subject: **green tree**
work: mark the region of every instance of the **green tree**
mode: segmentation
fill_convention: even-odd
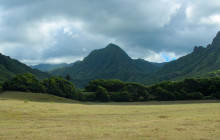
[[[111,94],[111,99],[112,101],[121,102],[128,102],[132,100],[131,98],[131,94],[127,91],[122,91],[120,92],[115,92]]]
[[[175,92],[176,98],[176,99],[180,100],[184,100],[188,99],[188,95],[184,89],[182,89],[178,92]]]
[[[76,90],[74,84],[62,78],[58,77],[51,77],[51,78],[43,80],[43,84],[47,89],[47,93],[48,93],[58,96],[69,98],[74,98],[74,95],[76,91],[74,90]]]
[[[175,100],[175,95],[171,92],[161,88],[162,87],[157,87],[155,91],[156,100],[162,100],[160,101],[167,100]]]
[[[212,94],[212,98],[216,99],[220,99],[220,91]]]
[[[0,83],[0,94],[2,91],[2,83]]]
[[[104,87],[108,92],[114,92],[123,91],[125,87],[124,81],[123,83],[122,81],[115,79],[110,79],[106,80],[102,79],[96,79],[98,80],[94,80],[90,81],[88,86],[86,86],[86,90],[89,92],[96,92],[97,87],[100,86]]]
[[[203,99],[203,96],[201,92],[194,92],[192,93],[188,93],[189,97],[189,99],[197,100],[202,99]]]
[[[98,86],[95,94],[96,95],[96,99],[102,102],[106,102],[109,101],[110,98],[107,90],[101,86]]]
[[[71,79],[71,77],[68,73],[65,77],[66,80],[70,81]]]
[[[35,76],[29,73],[25,73],[27,74],[21,74],[15,75],[17,76],[10,81],[6,81],[3,85],[3,89],[5,90],[22,91],[40,92],[44,93],[45,91],[46,93],[46,88],[44,87],[42,83],[39,82]]]

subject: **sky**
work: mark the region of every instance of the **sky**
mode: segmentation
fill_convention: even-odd
[[[211,43],[213,39],[220,30],[220,0],[127,0],[0,0],[0,53],[7,55],[29,65],[44,63],[70,63],[77,60],[81,60],[85,57],[93,50],[103,48],[111,42],[121,47],[131,57],[135,59],[140,58],[153,62],[165,62],[174,60],[193,51],[194,46],[206,46]]]

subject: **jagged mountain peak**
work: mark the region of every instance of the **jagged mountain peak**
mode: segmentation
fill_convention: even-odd
[[[195,46],[193,52],[196,53],[200,52],[205,49],[203,46]]]
[[[217,44],[220,48],[220,31],[219,31],[216,36],[213,40],[212,45],[216,46]]]
[[[131,61],[132,59],[128,56],[126,52],[123,51],[125,50],[123,50],[117,45],[111,43],[104,48],[92,51],[88,56],[83,59],[86,61],[90,61],[96,59],[94,60],[100,61],[110,59],[114,60],[117,59],[119,61],[127,60]]]
[[[118,45],[111,43],[104,48],[118,49],[121,49]]]

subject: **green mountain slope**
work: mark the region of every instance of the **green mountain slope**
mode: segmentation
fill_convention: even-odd
[[[149,74],[158,70],[160,67],[153,63],[148,62],[144,60],[140,59],[133,60],[119,47],[118,46],[113,44],[109,44],[108,46],[102,49],[92,51],[87,57],[85,57],[83,61],[78,63],[73,66],[68,68],[58,69],[51,72],[51,74],[59,76],[64,76],[68,74],[72,77],[73,81],[78,85],[77,83],[88,81],[94,79],[119,79],[125,81],[131,81],[135,82],[140,81]]]
[[[174,80],[181,79],[187,77],[205,76],[210,72],[215,71],[220,69],[220,33],[219,31],[217,35],[213,40],[213,41],[211,45],[209,45],[205,48],[201,46],[197,47],[198,46],[194,47],[194,51],[192,53],[182,57],[174,61],[168,63],[163,66],[159,71],[152,75],[147,77],[147,83],[151,83],[158,82],[166,80]]]
[[[33,69],[22,63],[15,59],[12,59],[8,56],[7,56],[0,54],[0,81],[5,81],[5,80],[13,78],[16,74],[28,73],[32,73],[33,74],[40,79],[44,79],[45,78],[50,77],[50,75],[46,73],[40,71],[36,69]]]

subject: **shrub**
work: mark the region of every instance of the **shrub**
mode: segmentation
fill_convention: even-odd
[[[97,100],[102,101],[100,102],[105,102],[109,101],[110,98],[107,90],[101,86],[98,86],[95,94]]]
[[[85,95],[86,101],[95,101],[96,99],[96,94],[94,93],[90,93],[92,94],[87,94]]]
[[[215,99],[220,99],[220,90],[219,92],[213,93],[211,96]]]
[[[183,90],[178,91],[180,92],[175,92],[176,98],[176,99],[180,100],[184,100],[188,99],[188,95],[186,91],[182,89]]]
[[[127,91],[123,91],[119,92],[115,92],[111,94],[111,99],[112,101],[121,102],[126,102],[131,101],[131,94]]]
[[[0,94],[2,91],[2,83],[0,83]]]
[[[88,92],[96,92],[98,86],[102,86],[104,88],[109,92],[116,92],[124,90],[125,86],[124,82],[121,81],[116,79],[105,80],[103,79],[96,79],[98,80],[93,80],[89,82],[89,85],[85,87]]]
[[[130,95],[131,97],[129,98],[132,98],[132,101],[145,101],[149,100],[150,96],[150,95],[146,86],[136,83],[126,83],[126,91],[127,91],[132,95]]]
[[[164,101],[169,100],[175,100],[175,95],[171,92],[161,88],[162,87],[157,87],[155,91],[155,96],[156,100]]]
[[[199,99],[203,99],[203,96],[201,92],[192,92],[194,93],[189,93],[188,95],[189,99],[198,100]]]

